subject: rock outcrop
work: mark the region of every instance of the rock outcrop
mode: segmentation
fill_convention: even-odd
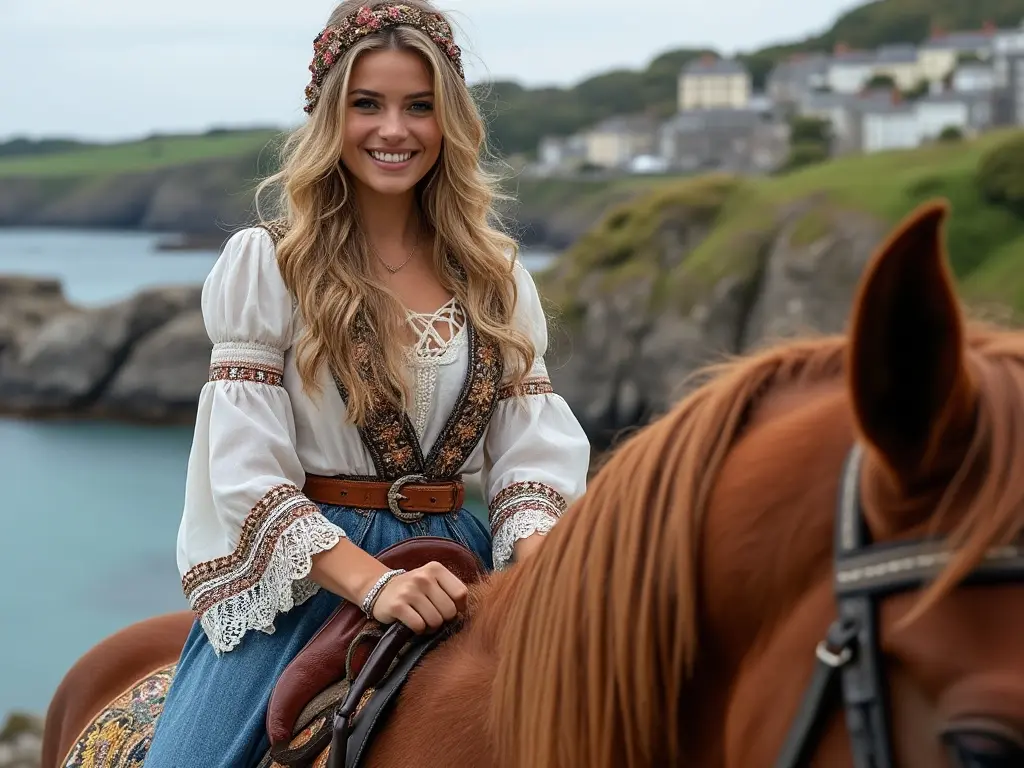
[[[201,287],[174,287],[146,290],[123,302],[91,310],[68,304],[56,283],[20,278],[0,279],[0,411],[33,416],[64,415],[98,416],[171,423],[188,421],[193,417],[198,394],[207,377],[211,346],[199,312]]]
[[[41,718],[21,713],[9,714],[6,720],[0,727],[0,768],[39,768],[41,764],[43,725]]]

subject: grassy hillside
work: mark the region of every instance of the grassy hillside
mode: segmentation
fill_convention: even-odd
[[[138,141],[114,144],[64,148],[54,151],[23,155],[0,156],[0,177],[24,177],[41,178],[94,176],[143,171],[189,164],[204,160],[232,158],[258,154],[266,149],[281,134],[270,130],[212,132],[201,135],[187,135],[146,138]]]
[[[831,219],[850,211],[864,212],[893,225],[921,202],[938,197],[950,199],[953,209],[948,235],[951,262],[968,302],[1008,306],[1024,314],[1024,219],[999,206],[990,205],[980,196],[974,175],[982,154],[1013,133],[999,132],[970,143],[938,145],[916,150],[843,158],[782,177],[752,180],[717,175],[672,182],[612,211],[568,252],[556,279],[549,275],[550,296],[572,317],[574,290],[583,277],[599,269],[610,286],[623,277],[644,273],[660,275],[657,298],[687,308],[722,277],[755,269],[759,251],[774,235],[783,209],[798,201],[813,201],[793,233],[793,241],[811,242],[829,231]],[[666,271],[663,263],[666,237],[681,227],[692,228],[694,223],[706,227],[708,234],[691,254]]]

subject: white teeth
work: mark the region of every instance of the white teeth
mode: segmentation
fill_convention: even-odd
[[[375,151],[371,151],[370,153],[372,157],[381,162],[399,164],[407,161],[412,158],[412,153],[408,152],[399,154],[393,153],[386,153]]]

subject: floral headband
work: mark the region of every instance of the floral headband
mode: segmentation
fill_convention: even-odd
[[[332,66],[339,60],[344,52],[362,38],[387,28],[403,25],[412,26],[426,33],[449,59],[461,77],[465,79],[460,48],[455,42],[451,27],[443,16],[403,4],[389,4],[370,8],[364,5],[343,20],[340,25],[327,27],[313,40],[314,56],[309,68],[313,78],[305,90],[306,102],[304,112],[311,114],[320,97],[323,83]]]

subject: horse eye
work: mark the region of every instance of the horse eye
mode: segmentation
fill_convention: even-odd
[[[990,727],[973,723],[968,727],[951,726],[942,736],[952,765],[956,768],[1011,768],[1015,766],[1024,766],[1024,736],[1012,729],[994,725]]]

